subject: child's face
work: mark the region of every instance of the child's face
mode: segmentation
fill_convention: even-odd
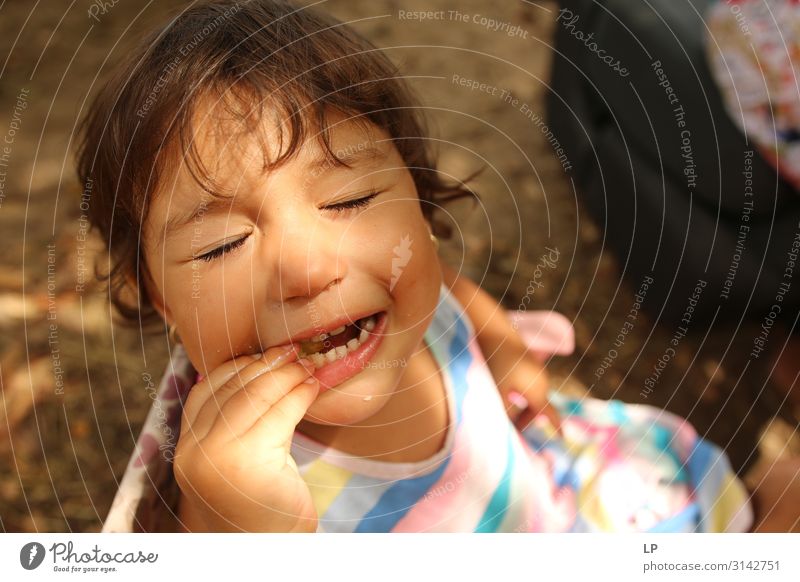
[[[441,278],[438,260],[411,175],[387,135],[373,125],[368,132],[353,123],[336,124],[331,133],[332,151],[349,162],[350,168],[327,163],[315,138],[311,138],[292,159],[270,172],[262,172],[263,156],[253,136],[220,131],[212,110],[207,122],[200,121],[195,140],[205,166],[233,199],[215,208],[216,201],[200,189],[183,164],[175,175],[167,177],[152,204],[143,234],[146,261],[156,288],[150,291],[157,308],[170,324],[174,324],[194,367],[204,375],[232,358],[328,332],[342,323],[365,323],[359,318],[378,313],[373,331],[365,336],[354,326],[317,344],[304,344],[306,351],[328,352],[348,337],[345,357],[340,347],[336,360],[316,370],[322,390],[305,419],[324,424],[352,424],[375,414],[393,393],[410,358],[418,348],[437,304]],[[165,226],[189,217],[202,201],[209,202],[199,214],[174,227]],[[277,132],[265,126],[262,139],[274,145]],[[335,206],[358,200],[357,206]]]

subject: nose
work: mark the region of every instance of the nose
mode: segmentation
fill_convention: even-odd
[[[274,276],[270,278],[272,296],[284,302],[300,298],[312,298],[339,282],[346,276],[347,266],[338,237],[326,236],[325,228],[311,228],[284,229],[279,243],[276,247],[276,255],[272,263],[275,267]]]

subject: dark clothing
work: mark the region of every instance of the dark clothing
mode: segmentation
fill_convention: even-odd
[[[758,322],[778,302],[785,321],[794,322],[800,303],[800,271],[793,281],[785,274],[793,241],[800,231],[800,196],[768,165],[729,118],[706,63],[703,16],[712,0],[652,0],[648,3],[625,0],[565,0],[558,15],[551,93],[548,97],[548,124],[570,158],[576,183],[590,212],[601,226],[627,277],[635,288],[649,274],[655,279],[643,305],[663,322],[679,325],[698,281],[708,282],[693,314],[693,320],[738,322],[742,316]],[[751,172],[751,185],[746,183],[745,171]],[[777,298],[786,282],[791,286]]]

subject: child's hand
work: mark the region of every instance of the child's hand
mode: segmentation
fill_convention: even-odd
[[[540,413],[546,415],[556,429],[560,431],[560,418],[557,412],[548,401],[549,375],[540,362],[535,359],[519,336],[515,333],[492,349],[485,350],[488,365],[497,384],[500,393],[503,398],[508,414],[519,431],[523,430]]]
[[[250,356],[239,357],[218,367],[192,389],[183,411],[181,430],[174,461],[174,474],[182,493],[180,514],[192,530],[272,532],[315,532],[317,527],[317,517],[309,490],[289,452],[294,430],[318,394],[319,384],[311,375],[315,366],[304,361],[289,363],[297,358],[297,353],[285,346],[269,349],[262,357]]]

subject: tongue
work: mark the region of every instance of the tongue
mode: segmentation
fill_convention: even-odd
[[[305,342],[302,344],[305,352],[307,353],[326,352],[333,348],[345,345],[350,339],[357,338],[360,332],[354,325],[347,325],[345,329],[342,333],[332,336],[320,342]]]
[[[346,343],[352,339],[357,337],[357,331],[354,325],[347,325],[343,332],[334,336],[330,336],[323,342],[326,348],[342,346],[346,345]]]

